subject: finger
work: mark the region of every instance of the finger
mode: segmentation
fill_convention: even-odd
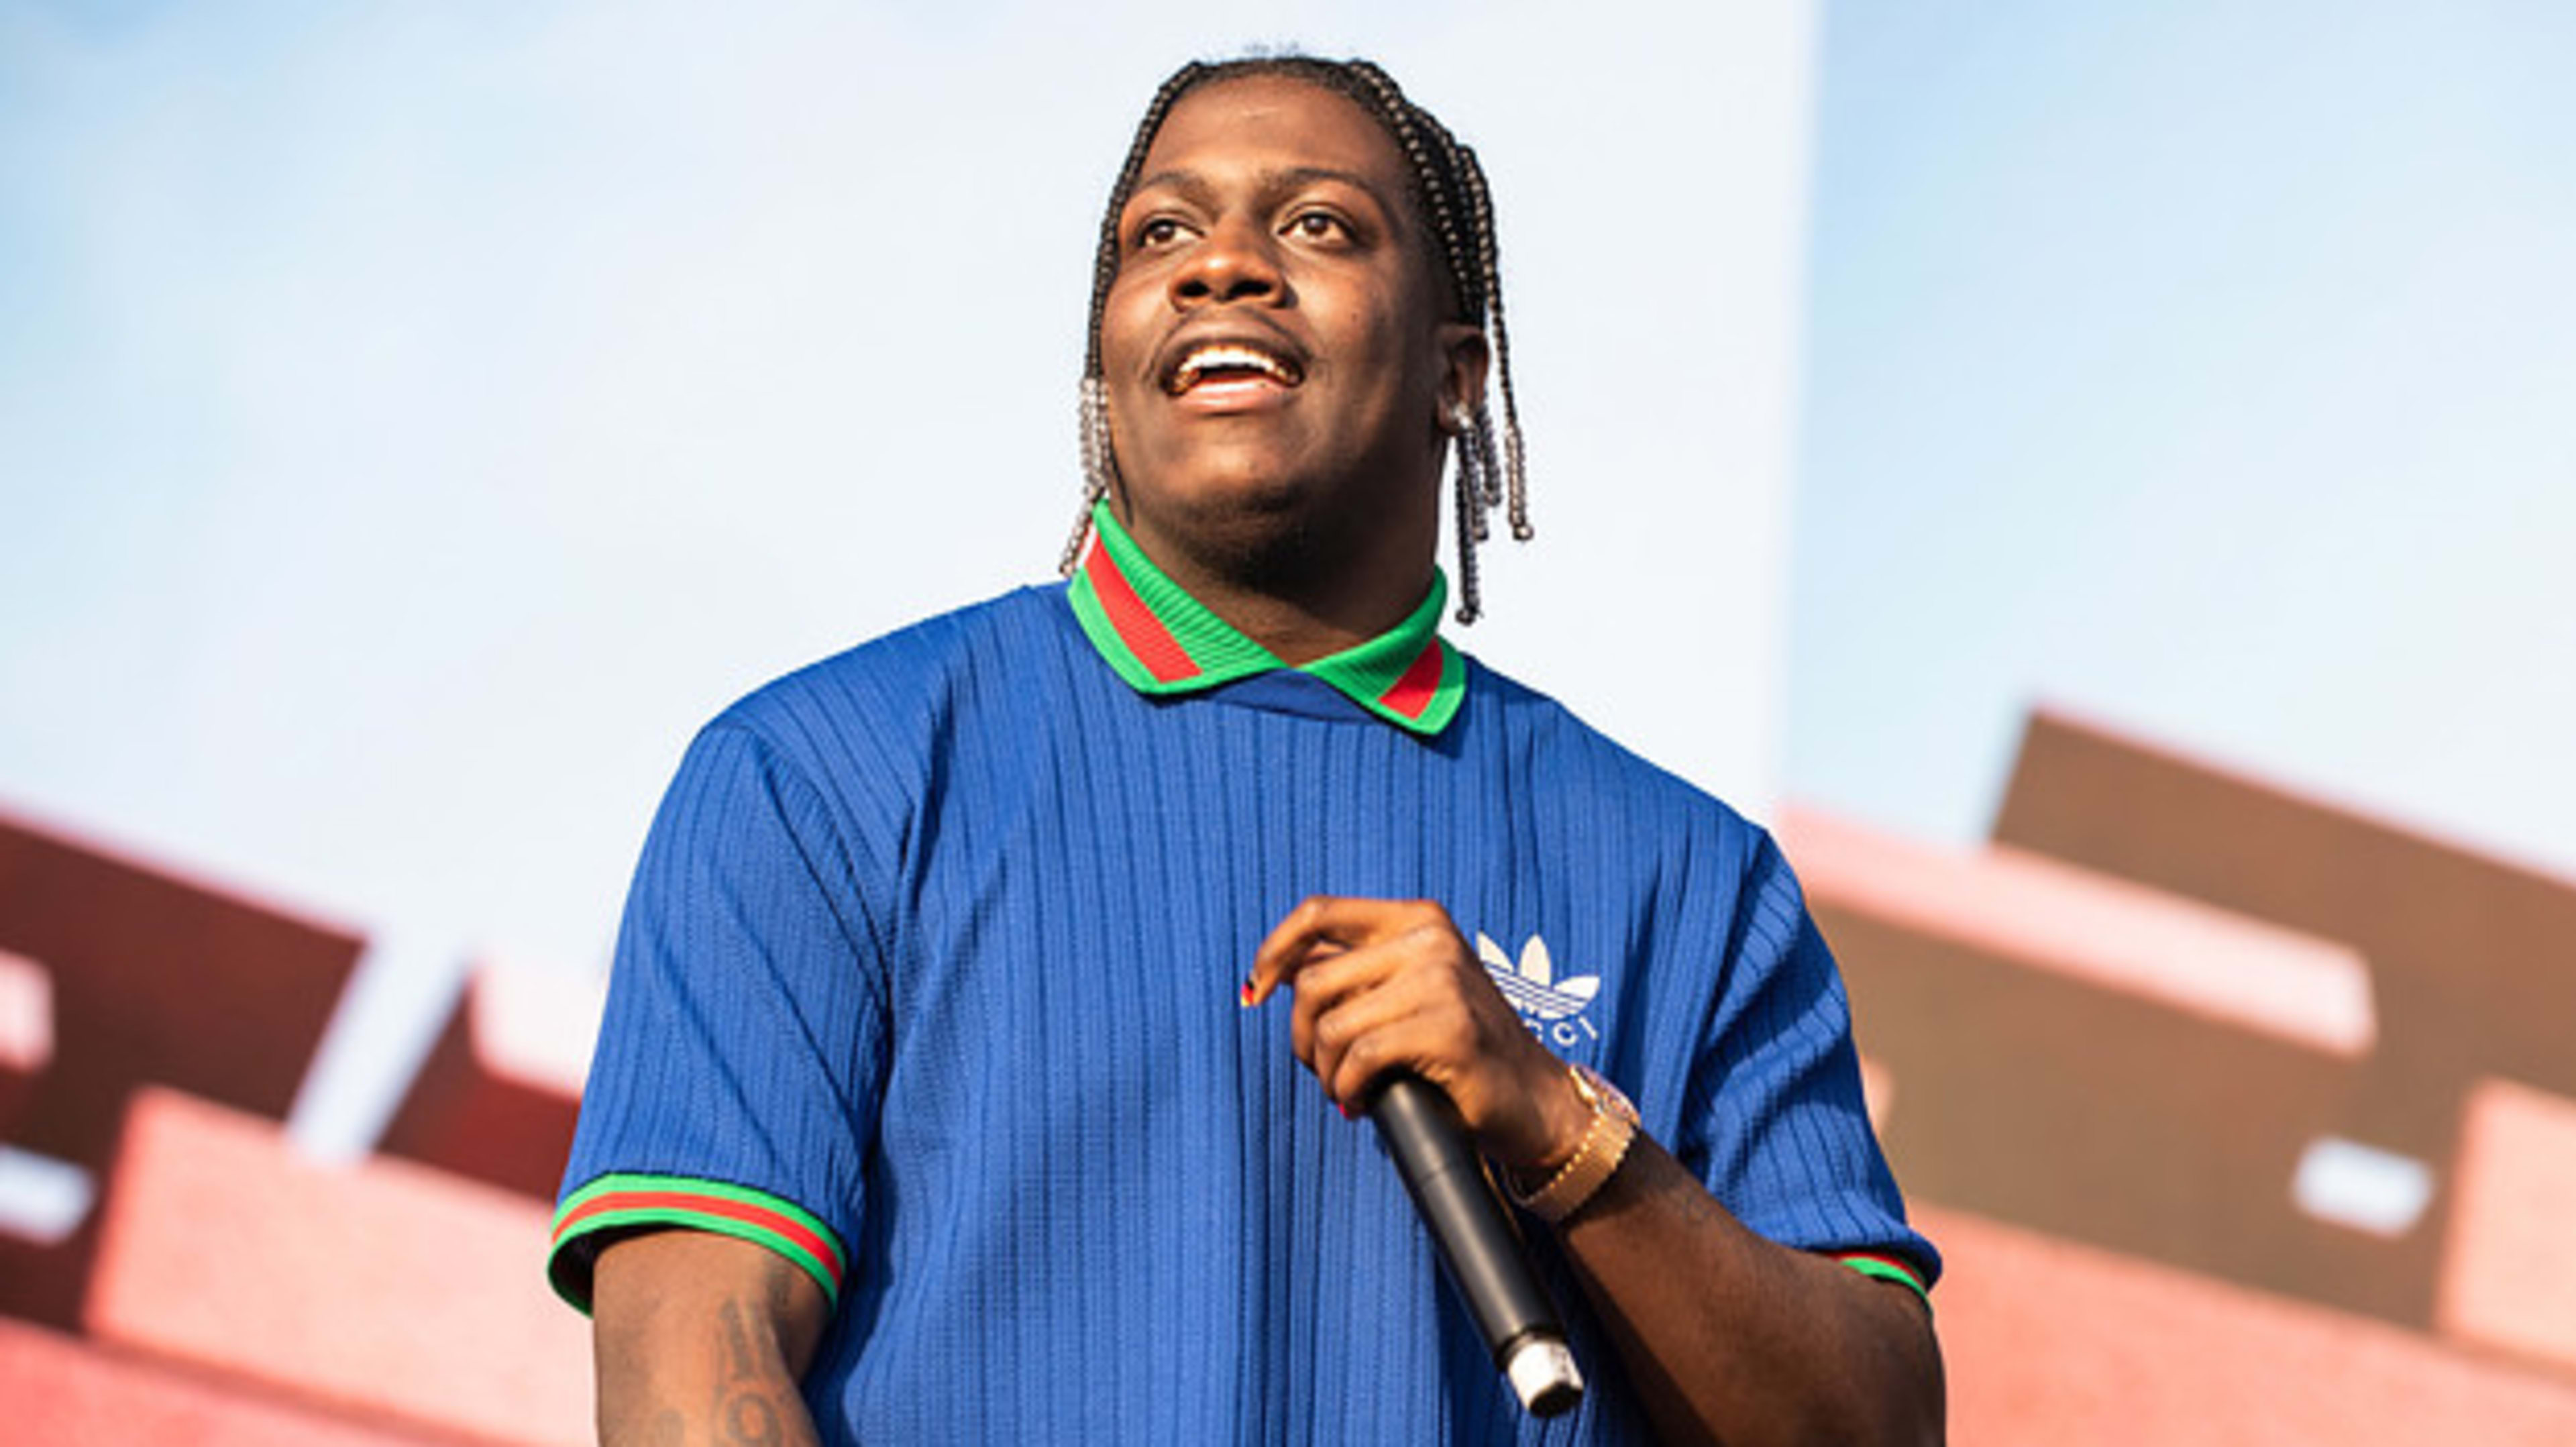
[[[1317,1066],[1316,1042],[1319,1022],[1332,1011],[1381,988],[1403,968],[1403,954],[1382,941],[1351,950],[1327,944],[1319,945],[1278,983],[1292,992],[1291,1047],[1296,1057],[1311,1068]]]
[[[1387,933],[1399,932],[1424,910],[1438,911],[1436,904],[1312,895],[1290,911],[1261,943],[1239,996],[1245,1007],[1264,1003],[1278,986],[1305,966],[1318,961],[1317,946],[1330,944],[1345,950],[1361,948]]]
[[[1371,1103],[1378,1088],[1394,1073],[1412,1073],[1455,1097],[1449,1077],[1456,1075],[1439,1052],[1451,1029],[1433,1012],[1409,1012],[1355,1036],[1339,1054],[1325,1083],[1327,1091],[1350,1114],[1355,1114]]]
[[[1294,1033],[1300,1045],[1300,1056],[1333,1099],[1349,1110],[1364,1098],[1336,1086],[1349,1051],[1362,1040],[1394,1027],[1436,1003],[1436,982],[1394,964],[1343,975],[1332,983],[1349,987],[1325,991],[1320,971],[1301,976],[1296,992]],[[1366,953],[1381,958],[1399,953],[1382,944]]]
[[[1300,1060],[1315,1067],[1314,1030],[1317,1019],[1355,995],[1384,988],[1390,981],[1411,974],[1432,980],[1448,973],[1452,958],[1463,948],[1443,912],[1434,907],[1407,908],[1372,923],[1367,943],[1344,949],[1328,940],[1319,943],[1277,983],[1293,991],[1292,1047]]]

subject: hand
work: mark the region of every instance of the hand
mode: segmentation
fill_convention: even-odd
[[[1240,996],[1245,1007],[1259,1006],[1283,986],[1293,993],[1292,1049],[1348,1116],[1365,1107],[1378,1080],[1389,1071],[1408,1070],[1444,1090],[1455,1103],[1479,1149],[1502,1167],[1540,1175],[1573,1156],[1590,1124],[1591,1114],[1576,1094],[1564,1065],[1528,1032],[1440,905],[1426,901],[1404,902],[1315,896],[1298,905],[1262,942]]]

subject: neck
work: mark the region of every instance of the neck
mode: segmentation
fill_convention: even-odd
[[[1360,645],[1396,627],[1418,606],[1430,582],[1428,572],[1403,600],[1310,600],[1173,575],[1204,606],[1291,666],[1302,665]]]
[[[1375,639],[1409,617],[1431,585],[1437,521],[1426,538],[1419,528],[1378,526],[1356,537],[1323,537],[1301,528],[1252,528],[1245,537],[1201,532],[1185,539],[1168,535],[1145,518],[1122,509],[1121,518],[1131,537],[1164,573],[1217,616],[1294,667]]]

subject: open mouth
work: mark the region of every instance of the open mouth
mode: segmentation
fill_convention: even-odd
[[[1202,344],[1185,352],[1165,376],[1163,384],[1166,393],[1178,397],[1204,384],[1266,383],[1291,388],[1302,382],[1302,370],[1292,361],[1240,342]]]

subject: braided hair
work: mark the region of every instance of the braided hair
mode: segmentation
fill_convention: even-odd
[[[1112,191],[1100,230],[1088,317],[1079,416],[1084,491],[1080,511],[1059,565],[1066,577],[1074,572],[1089,530],[1092,507],[1110,492],[1117,466],[1111,441],[1101,341],[1103,315],[1121,260],[1119,221],[1162,124],[1182,97],[1209,83],[1251,76],[1276,76],[1307,82],[1351,99],[1380,124],[1405,159],[1416,205],[1438,243],[1436,262],[1452,293],[1455,318],[1486,329],[1494,352],[1503,408],[1499,434],[1485,397],[1473,399],[1459,432],[1453,477],[1459,593],[1458,622],[1469,625],[1481,615],[1476,548],[1488,535],[1487,514],[1507,502],[1507,519],[1516,540],[1530,539],[1523,444],[1511,373],[1492,206],[1483,170],[1475,154],[1428,111],[1407,98],[1393,79],[1368,60],[1333,61],[1297,55],[1263,56],[1213,63],[1191,62],[1163,82],[1140,120]]]

